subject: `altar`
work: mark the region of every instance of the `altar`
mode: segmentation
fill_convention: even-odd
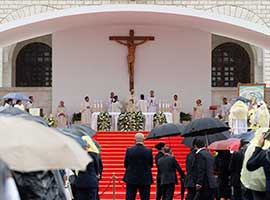
[[[148,113],[143,113],[144,117],[145,115],[145,131],[150,131],[154,126],[153,122],[153,118],[155,114],[154,112],[146,112]],[[117,131],[118,128],[117,127],[118,120],[120,113],[116,112],[112,112],[108,113],[112,116],[112,122],[111,131]],[[97,127],[98,115],[101,113],[99,112],[95,112],[92,114],[91,123],[91,128],[95,130],[99,129]],[[167,123],[172,123],[173,121],[172,117],[172,113],[168,112],[164,112],[164,114],[166,117]]]

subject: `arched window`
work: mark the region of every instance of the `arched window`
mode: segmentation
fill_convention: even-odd
[[[16,60],[16,87],[51,87],[52,83],[52,51],[51,47],[43,43],[35,42],[27,45],[22,48],[19,53]]]
[[[236,87],[238,83],[250,83],[250,59],[248,54],[244,48],[237,44],[233,43],[224,43],[215,48],[212,52],[212,87]]]

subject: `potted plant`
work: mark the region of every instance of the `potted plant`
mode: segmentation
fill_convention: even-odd
[[[81,113],[74,113],[72,117],[72,123],[77,124],[81,122]]]
[[[180,120],[182,124],[186,124],[190,122],[192,119],[192,118],[191,114],[182,112],[180,114]]]

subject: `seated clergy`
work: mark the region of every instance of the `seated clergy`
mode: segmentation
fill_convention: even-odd
[[[67,126],[68,118],[66,108],[64,104],[64,101],[60,101],[60,102],[57,108],[57,122],[58,120],[57,126],[61,128],[65,127]]]

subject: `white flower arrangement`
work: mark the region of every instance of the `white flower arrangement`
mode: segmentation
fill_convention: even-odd
[[[153,121],[154,127],[155,127],[162,124],[167,123],[166,115],[162,112],[157,112],[159,113],[155,113],[153,117]]]
[[[111,124],[111,120],[112,116],[107,112],[101,112],[98,116],[97,123],[97,127],[98,131],[110,131],[112,123]]]
[[[125,112],[120,114],[118,120],[118,130],[123,131],[140,131],[144,129],[144,125],[145,119],[144,114],[143,116],[142,112]]]

